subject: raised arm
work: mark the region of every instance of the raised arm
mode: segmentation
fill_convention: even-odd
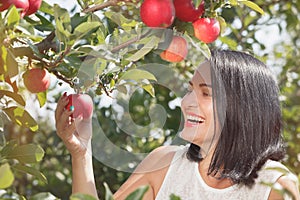
[[[74,110],[66,110],[65,107],[68,103],[68,99],[66,93],[58,100],[57,107],[55,113],[56,126],[57,134],[62,140],[66,146],[70,153],[72,158],[72,194],[79,193],[88,194],[98,198],[95,183],[93,170],[92,159],[91,141],[92,133],[92,124],[91,119],[78,119],[74,120],[70,117]]]

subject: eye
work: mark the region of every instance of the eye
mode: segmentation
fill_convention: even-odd
[[[212,95],[211,91],[208,89],[203,89],[202,91],[202,95],[206,97],[211,97]]]

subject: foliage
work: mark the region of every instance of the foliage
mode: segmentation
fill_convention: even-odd
[[[222,34],[216,42],[208,45],[200,42],[194,37],[191,23],[186,23],[176,19],[172,26],[167,29],[151,29],[142,24],[139,18],[140,1],[126,1],[78,0],[74,9],[68,10],[56,4],[52,6],[44,1],[39,11],[33,15],[21,18],[18,10],[13,6],[0,14],[0,116],[0,130],[2,137],[0,148],[0,188],[6,192],[0,198],[16,197],[22,199],[50,199],[59,198],[66,199],[70,196],[71,178],[70,158],[62,143],[55,134],[55,130],[44,115],[33,116],[29,102],[31,98],[36,99],[39,106],[45,112],[53,114],[53,107],[59,96],[58,92],[63,85],[68,85],[76,92],[86,92],[93,96],[95,103],[95,118],[107,139],[121,150],[125,150],[131,153],[147,153],[160,145],[184,143],[176,135],[180,129],[181,113],[176,101],[185,94],[185,80],[190,77],[193,70],[204,58],[210,56],[209,48],[218,47],[250,51],[273,68],[277,75],[280,88],[284,122],[284,136],[287,143],[287,156],[284,161],[287,166],[300,177],[300,104],[300,76],[300,63],[299,40],[300,24],[300,1],[270,1],[223,0],[215,1],[205,0],[205,15],[217,17],[222,27]],[[104,196],[110,187],[115,192],[143,157],[134,158],[132,163],[124,162],[124,166],[120,166],[121,170],[114,168],[115,162],[108,165],[96,156],[94,160],[95,175],[100,197],[110,199]],[[22,72],[34,67],[46,68],[55,78],[55,82],[50,90],[36,94],[31,94],[23,87]],[[167,48],[171,35],[183,35],[189,43],[189,54],[185,61],[178,63],[168,63],[160,59],[159,53]],[[267,42],[261,40],[263,31],[271,27],[284,37],[273,44],[271,48],[267,46]],[[118,121],[119,107],[126,108],[122,116],[123,122]],[[94,147],[106,147],[107,140],[101,139]],[[101,105],[109,98],[116,100],[117,104]],[[71,199],[89,199],[90,197],[74,194]],[[201,1],[193,0],[195,5],[199,5]],[[141,188],[140,192],[141,196],[146,188]],[[108,159],[113,156],[106,152]],[[108,186],[101,187],[106,181]],[[170,199],[178,199],[175,195]]]

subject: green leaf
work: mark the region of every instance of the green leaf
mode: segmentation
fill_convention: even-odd
[[[6,157],[17,145],[18,144],[16,140],[10,140],[2,149],[0,153],[1,155],[1,157]]]
[[[105,192],[105,200],[113,200],[113,195],[109,187],[106,182],[104,182]]]
[[[224,18],[220,16],[218,16],[217,19],[220,25],[221,31],[220,30],[221,34],[222,35],[225,31],[227,26],[226,22]]]
[[[38,129],[38,125],[36,122],[27,111],[22,108],[15,106],[14,106],[7,108],[3,109],[3,110],[9,117],[12,121],[23,127],[25,127],[29,128],[33,131],[37,131]]]
[[[35,14],[37,18],[38,17],[40,21],[40,23],[35,25],[34,27],[38,30],[41,31],[53,31],[55,28],[51,22],[45,17],[37,13]]]
[[[128,196],[127,196],[125,200],[142,200],[144,195],[147,191],[149,188],[148,184],[147,186],[142,186],[137,189]]]
[[[78,194],[73,194],[70,196],[70,200],[96,200],[96,198],[92,196],[87,194],[83,194],[77,193]]]
[[[47,100],[47,91],[43,91],[45,92],[41,92],[37,93],[38,103],[39,101],[40,107],[43,107],[45,104]]]
[[[8,50],[8,53],[6,59],[7,73],[9,77],[13,77],[19,74],[18,62],[16,60],[14,56],[11,51]]]
[[[54,15],[55,19],[56,29],[55,33],[59,40],[65,43],[70,43],[69,37],[71,36],[72,27],[71,26],[71,20],[69,14],[67,10],[60,7],[56,4],[54,6]]]
[[[201,2],[205,0],[193,0],[193,2],[194,8],[198,8]]]
[[[10,165],[7,163],[6,163],[0,166],[0,189],[2,189],[7,188],[11,186],[14,180],[14,176],[10,168]]]
[[[0,74],[2,74],[6,75],[7,70],[8,72],[7,68],[6,61],[7,54],[7,51],[4,45],[3,47],[1,44],[0,48],[1,46],[0,51]]]
[[[239,0],[237,1],[242,3],[253,10],[263,15],[264,13],[263,9],[258,6],[258,5],[251,1],[243,0]]]
[[[29,39],[27,42],[28,45],[31,49],[35,55],[36,56],[40,57],[41,58],[45,58],[44,54],[41,54],[37,46],[33,44]]]
[[[6,157],[8,159],[16,159],[21,162],[24,163],[36,163],[42,160],[42,159],[44,155],[44,151],[40,146],[33,144],[25,144],[27,145],[17,146],[11,151],[10,151]]]
[[[143,85],[142,88],[146,91],[153,97],[155,97],[155,91],[153,86],[151,85],[153,84],[145,84],[147,85]]]
[[[15,6],[12,6],[9,11],[7,15],[7,25],[13,27],[19,23],[20,17],[19,13]]]
[[[233,6],[237,6],[238,4],[237,0],[229,0],[229,3]]]
[[[230,48],[231,49],[236,49],[238,45],[237,41],[229,37],[219,37],[219,39],[222,43],[227,44]]]
[[[160,41],[160,38],[156,36],[151,36],[153,37],[150,37],[149,41],[139,50],[128,58],[126,60],[132,61],[134,62],[139,60],[145,56],[147,54],[154,48],[157,46]]]
[[[180,197],[173,194],[170,195],[170,200],[181,200],[181,198]]]
[[[45,200],[57,200],[59,199],[52,194],[48,192],[42,192],[37,194],[36,194],[30,197],[29,200],[42,200],[40,199]]]
[[[26,104],[22,96],[16,93],[10,91],[4,90],[0,90],[0,96],[4,95],[13,99],[18,103],[23,106],[27,105]]]
[[[111,11],[107,11],[106,13],[105,11],[105,16],[110,19],[119,26],[126,29],[126,28],[135,27],[137,23],[135,20],[128,19],[125,17],[120,13]]]
[[[83,194],[79,193],[77,194],[72,194],[70,198],[70,200],[96,200],[96,198],[91,195],[87,194]]]
[[[129,70],[124,73],[123,76],[120,77],[120,80],[132,80],[137,81],[145,79],[152,80],[156,80],[155,76],[151,73],[147,71],[138,69],[131,69],[133,70]]]
[[[72,29],[74,29],[81,24],[85,22],[87,22],[88,18],[89,18],[90,14],[87,14],[83,16],[82,17],[81,13],[77,13],[71,17],[71,23]]]
[[[76,27],[74,31],[73,36],[77,40],[89,35],[92,33],[94,33],[101,25],[101,23],[99,22],[85,22]]]
[[[128,94],[126,93],[128,92],[126,86],[122,85],[117,85],[116,89],[118,89],[116,90],[124,94]]]
[[[207,44],[206,44],[202,42],[195,42],[200,40],[196,39],[192,39],[189,35],[185,34],[185,37],[190,40],[189,41],[192,45],[197,51],[197,52],[201,52],[204,57],[208,59],[210,58],[211,54],[210,49]],[[203,60],[199,55],[196,61],[193,61],[196,63],[192,63],[196,66],[198,66],[199,62],[200,62],[204,61]],[[201,59],[202,61],[200,61]]]
[[[17,170],[21,172],[30,174],[34,176],[44,183],[48,184],[47,183],[47,178],[44,176],[45,175],[36,169],[32,167],[24,165],[18,164],[15,165],[14,165],[11,167],[15,170]]]
[[[52,6],[45,1],[42,1],[41,7],[40,7],[39,11],[43,12],[44,13],[51,14],[49,15],[54,15],[54,11]]]

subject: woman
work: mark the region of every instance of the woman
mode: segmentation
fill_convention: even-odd
[[[283,158],[284,152],[281,134],[282,127],[280,106],[278,98],[278,88],[275,80],[271,73],[263,63],[246,53],[226,50],[213,50],[210,58],[199,66],[189,83],[189,91],[182,100],[182,110],[185,120],[184,128],[179,135],[192,144],[183,147],[171,146],[159,147],[149,154],[140,164],[135,171],[114,195],[115,199],[123,199],[141,185],[150,185],[149,189],[145,195],[144,199],[166,200],[172,194],[179,196],[184,200],[191,199],[284,199],[281,195],[269,186],[276,184],[289,191],[298,200],[300,197],[294,177],[284,173],[287,169],[277,161]],[[85,193],[97,196],[93,175],[91,145],[91,119],[70,121],[71,111],[64,109],[68,102],[64,94],[58,102],[57,108],[55,112],[57,133],[61,138],[72,155],[73,183],[73,193]]]

